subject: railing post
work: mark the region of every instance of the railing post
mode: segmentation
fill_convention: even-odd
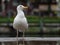
[[[40,21],[40,36],[43,37],[43,15],[42,17],[40,12],[42,11],[39,11]]]

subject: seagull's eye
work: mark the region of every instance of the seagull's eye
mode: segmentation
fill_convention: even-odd
[[[20,7],[21,7],[21,6],[20,5]]]
[[[20,7],[22,7],[21,5]]]

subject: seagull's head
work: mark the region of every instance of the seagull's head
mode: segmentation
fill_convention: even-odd
[[[27,6],[19,5],[17,6],[17,10],[22,10],[28,8]]]

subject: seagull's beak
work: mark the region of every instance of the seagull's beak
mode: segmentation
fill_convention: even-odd
[[[29,8],[27,6],[23,6],[24,9]]]

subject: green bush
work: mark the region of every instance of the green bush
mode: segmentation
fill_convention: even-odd
[[[54,17],[44,17],[44,18],[37,16],[26,16],[29,23],[37,23],[41,21],[42,19],[43,22],[50,23],[58,23],[59,22],[60,24],[60,18]],[[4,22],[2,23],[7,22],[11,22],[12,23],[14,18],[12,16],[10,19],[6,17],[7,18],[4,18],[0,17],[0,23]]]

